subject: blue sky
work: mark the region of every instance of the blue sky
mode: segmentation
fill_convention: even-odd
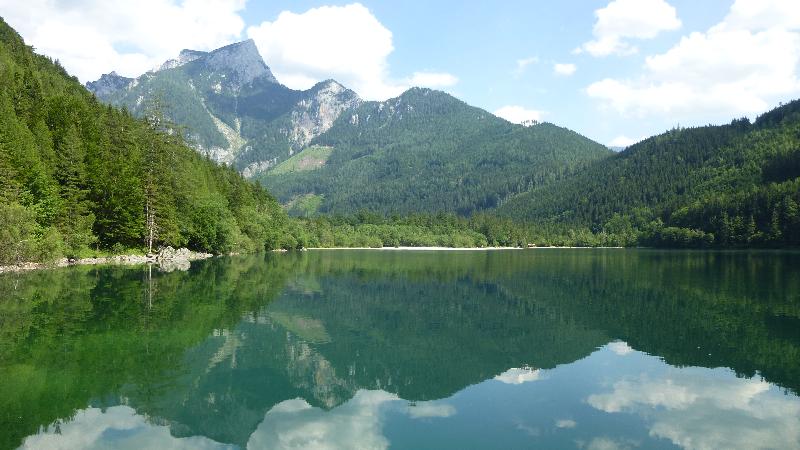
[[[335,78],[368,99],[386,99],[415,84],[442,89],[470,103],[512,120],[539,119],[571,128],[604,144],[624,144],[675,127],[727,122],[734,117],[753,116],[800,95],[797,67],[800,60],[800,2],[793,0],[599,0],[541,1],[362,1],[358,3],[329,1],[185,0],[149,0],[110,2],[99,0],[0,0],[0,14],[41,52],[57,58],[84,82],[112,70],[128,76],[138,75],[184,48],[208,50],[251,36],[280,81],[294,88],[305,88],[322,79]]]

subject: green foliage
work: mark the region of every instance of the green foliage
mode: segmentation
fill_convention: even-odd
[[[324,199],[323,195],[305,194],[293,199],[284,206],[289,215],[299,217],[311,217],[317,215]]]
[[[729,125],[674,130],[641,142],[610,158],[598,162],[571,177],[537,188],[515,197],[498,209],[499,215],[540,223],[563,223],[625,235],[625,242],[670,247],[771,247],[800,245],[800,220],[796,209],[800,199],[800,149],[800,100],[763,114],[752,126],[747,119],[735,120]]]
[[[612,234],[605,232],[594,233],[587,228],[567,227],[555,225],[540,225],[518,222],[485,214],[477,214],[470,218],[461,217],[451,213],[427,214],[414,214],[403,217],[396,215],[387,216],[362,210],[358,214],[347,216],[323,216],[296,220],[293,228],[306,236],[306,246],[327,248],[344,247],[442,247],[465,248],[502,247],[525,247],[529,245],[541,247],[588,247],[633,245],[634,241],[626,240],[626,236],[620,233]]]
[[[0,203],[0,265],[16,264],[31,261],[51,262],[61,257],[63,246],[60,234],[52,227],[44,228],[36,222],[35,214],[29,209],[17,204],[10,204]]]
[[[496,207],[509,196],[557,179],[590,162],[610,155],[608,149],[571,131],[549,124],[538,124],[528,128],[511,124],[480,109],[472,107],[442,92],[414,88],[395,99],[384,102],[367,102],[339,117],[330,130],[315,139],[312,144],[334,148],[325,165],[312,172],[285,172],[281,170],[269,172],[260,178],[283,203],[308,193],[325,196],[320,211],[324,213],[351,214],[363,208],[384,213],[453,212],[463,215]]]
[[[331,147],[317,146],[311,146],[294,155],[280,164],[270,171],[270,175],[277,175],[296,172],[312,171],[320,168],[325,165],[333,150]]]
[[[49,260],[65,255],[78,256],[101,249],[143,248],[152,234],[154,246],[189,246],[196,250],[218,253],[261,250],[282,243],[276,237],[286,232],[287,219],[277,202],[262,188],[245,180],[234,170],[214,165],[184,144],[177,126],[168,121],[161,106],[148,102],[147,120],[135,119],[125,111],[102,105],[73,78],[66,75],[61,67],[45,57],[36,55],[9,26],[0,20],[0,202],[3,225],[0,264]]]

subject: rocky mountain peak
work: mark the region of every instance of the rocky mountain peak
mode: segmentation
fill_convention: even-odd
[[[291,143],[299,148],[308,144],[316,137],[330,129],[335,121],[345,111],[356,107],[362,102],[357,94],[334,80],[330,79],[318,83],[305,93],[303,98],[295,105],[291,114],[291,129],[288,133]]]
[[[95,94],[96,96],[101,98],[112,93],[125,88],[131,84],[134,80],[133,78],[124,77],[119,75],[114,71],[110,72],[110,73],[101,75],[99,79],[93,82],[86,83],[87,89]]]
[[[179,54],[177,58],[168,60],[161,65],[157,70],[165,70],[174,68],[179,67],[193,61],[208,55],[208,52],[196,51],[197,50],[183,49]]]
[[[232,75],[235,79],[230,81],[240,86],[248,83],[258,78],[262,78],[274,83],[279,83],[262,58],[257,48],[255,42],[251,39],[232,44],[210,52],[205,59],[205,63],[212,71],[223,71]]]

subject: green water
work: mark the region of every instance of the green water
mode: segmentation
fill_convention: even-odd
[[[194,263],[188,272],[163,273],[144,267],[85,267],[0,276],[0,448],[271,448],[543,448],[610,449],[665,448],[710,449],[800,448],[800,253],[724,253],[617,250],[524,250],[459,252],[324,251],[216,259]]]

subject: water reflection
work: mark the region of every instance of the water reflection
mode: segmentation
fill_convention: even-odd
[[[685,449],[748,449],[761,448],[780,449],[797,448],[800,443],[800,404],[796,396],[788,396],[773,385],[762,380],[735,378],[730,372],[697,368],[673,369],[662,368],[658,373],[644,373],[637,376],[626,376],[613,383],[610,390],[590,396],[587,400],[591,406],[607,413],[630,413],[646,418],[651,436],[666,439]]]
[[[173,450],[186,449],[232,449],[236,446],[221,444],[201,436],[179,438],[173,437],[168,426],[154,424],[152,419],[138,414],[133,408],[126,406],[116,406],[104,409],[89,408],[76,412],[71,420],[58,422],[42,430],[39,434],[26,438],[21,448],[34,450],[47,449],[150,449]]]
[[[0,278],[5,298],[0,303],[0,447],[58,448],[181,447],[294,448],[525,448],[791,448],[799,446],[800,337],[792,326],[800,321],[800,265],[795,254],[547,251],[542,252],[424,253],[332,252],[224,259],[197,263],[187,272],[151,274],[132,268],[84,268]]]
[[[800,400],[764,380],[738,378],[727,369],[675,368],[654,357],[632,350],[621,357],[610,344],[579,362],[546,371],[511,369],[490,380],[468,387],[446,399],[411,403],[383,390],[358,389],[350,399],[329,410],[299,398],[287,399],[269,408],[241,448],[258,449],[359,448],[365,449],[412,448],[436,443],[435,447],[464,448],[489,446],[503,442],[503,447],[516,448],[528,447],[601,449],[646,448],[724,449],[795,448],[800,441]],[[75,448],[209,448],[238,448],[201,436],[175,437],[169,421],[139,414],[128,405],[105,408],[89,408],[77,412],[72,419],[57,422],[25,440],[22,449]],[[593,369],[592,380],[585,380],[585,370]],[[540,409],[554,404],[551,410]]]

